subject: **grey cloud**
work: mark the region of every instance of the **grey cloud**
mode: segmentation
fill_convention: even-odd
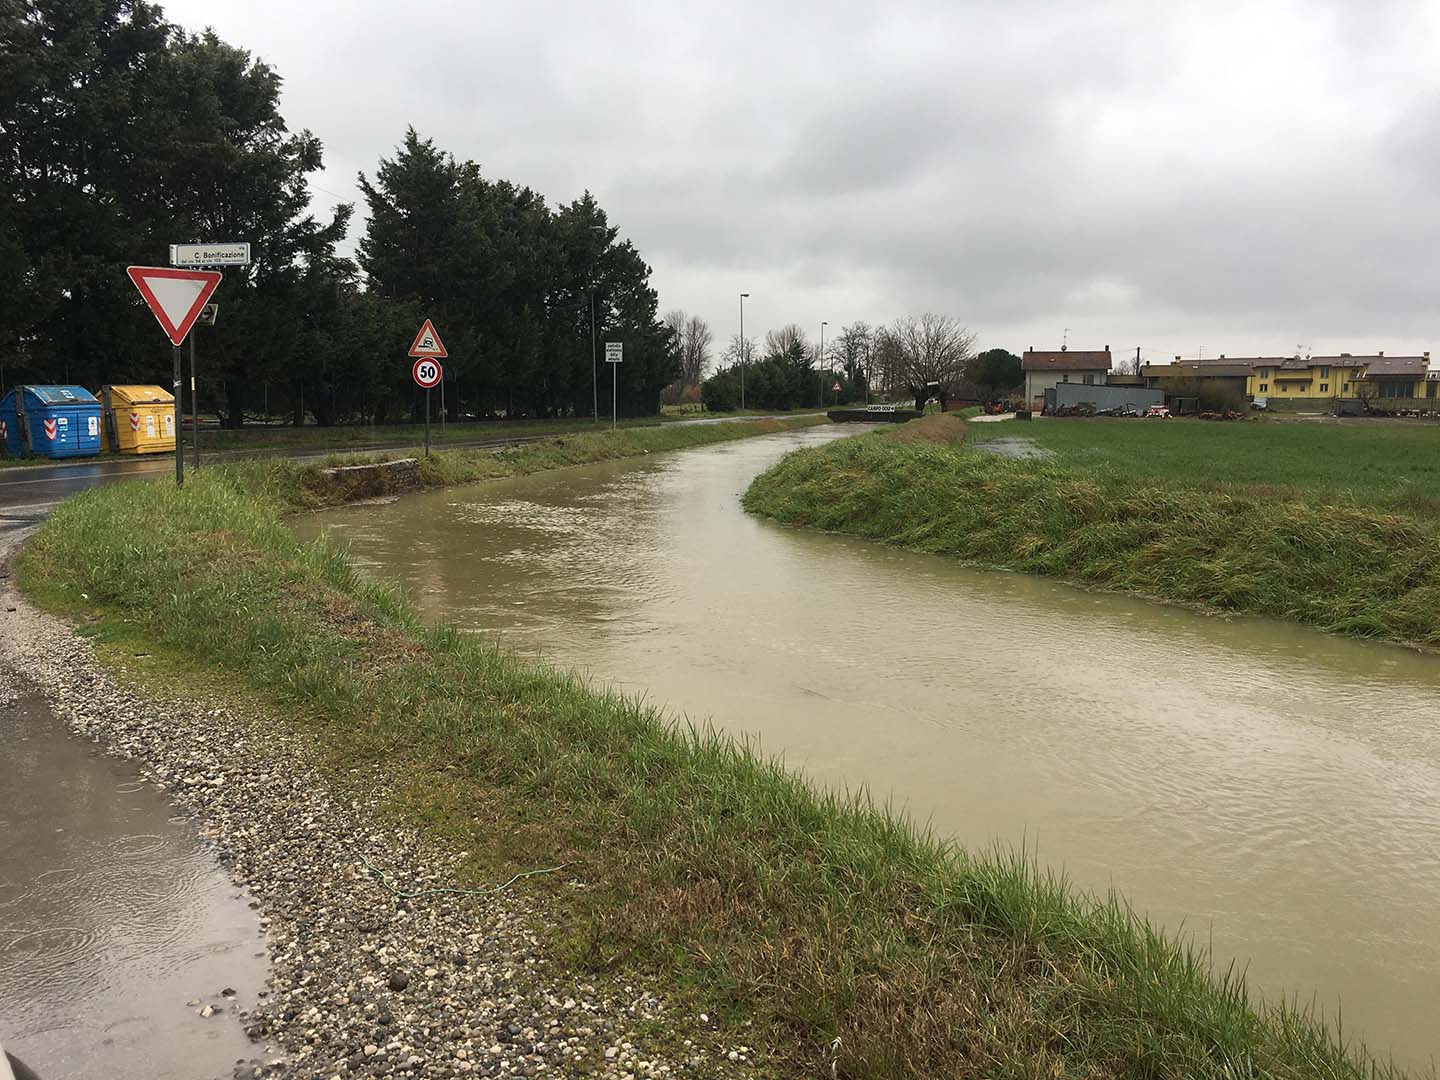
[[[1429,279],[1440,230],[1440,78],[1428,46],[1440,36],[1440,7],[1424,0],[1258,0],[1254,3],[1027,0],[923,3],[535,4],[384,3],[174,0],[167,13],[193,29],[207,25],[273,63],[286,78],[286,117],[326,141],[328,165],[316,205],[356,197],[352,175],[391,151],[409,123],[459,156],[564,202],[591,188],[652,264],[662,303],[707,315],[722,338],[734,330],[736,292],[752,291],[746,327],[885,319],[930,307],[951,312],[978,328],[983,340],[1017,347],[1053,342],[1070,326],[1085,344],[1204,342],[1216,352],[1289,351],[1299,339],[1321,348],[1428,348],[1436,326]]]

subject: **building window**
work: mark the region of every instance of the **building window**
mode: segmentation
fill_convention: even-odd
[[[1410,388],[1406,383],[1387,380],[1379,382],[1378,393],[1379,398],[1405,398],[1410,396],[1409,392]]]
[[[1320,391],[1322,394],[1328,392],[1329,388],[1328,383],[1320,383]]]
[[[1330,370],[1328,366],[1326,367],[1320,367],[1320,377],[1323,379],[1329,379]]]
[[[1268,384],[1262,382],[1259,387],[1260,393],[1268,393]]]
[[[1061,383],[1069,383],[1069,378],[1068,373],[1062,374],[1061,379]]]
[[[1091,374],[1085,374],[1083,377],[1083,381],[1084,385],[1094,385],[1094,376]]]
[[[1345,382],[1343,385],[1343,392],[1347,393],[1351,391],[1351,383]]]

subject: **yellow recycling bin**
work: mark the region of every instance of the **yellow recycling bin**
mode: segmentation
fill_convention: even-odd
[[[116,450],[124,454],[141,454],[173,452],[176,446],[173,395],[161,387],[152,385],[107,385],[102,388],[101,398],[103,411],[103,450]]]

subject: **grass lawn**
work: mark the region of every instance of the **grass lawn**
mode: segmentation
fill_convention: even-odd
[[[1186,419],[1156,420],[1120,419],[1044,419],[1032,423],[971,424],[967,438],[971,445],[997,439],[1023,437],[1056,454],[1055,463],[1116,475],[1164,479],[1185,484],[1218,484],[1285,489],[1305,495],[1346,495],[1347,500],[1385,504],[1421,499],[1440,510],[1440,424],[1397,421],[1322,422],[1266,419],[1225,423]]]
[[[300,541],[281,514],[314,501],[305,485],[319,467],[272,460],[208,468],[182,489],[162,483],[92,489],[61,505],[21,555],[21,587],[123,652],[143,652],[192,675],[187,685],[234,685],[309,734],[340,784],[360,765],[391,770],[400,790],[387,809],[405,824],[470,851],[471,885],[562,861],[584,890],[537,877],[553,902],[552,955],[564,962],[614,973],[647,970],[727,1023],[752,1019],[746,1035],[779,1075],[848,1078],[1012,1077],[1335,1080],[1399,1076],[1286,1002],[1256,1002],[1237,973],[1212,973],[1205,959],[1136,917],[1121,898],[1080,895],[1021,856],[964,852],[857,797],[821,792],[748,746],[681,724],[634,699],[599,690],[450,628],[427,625],[399,592],[364,580],[338,547]],[[584,435],[489,455],[503,474],[637,453],[814,421],[799,419]],[[960,419],[934,417],[942,441],[904,442],[878,434],[832,443],[905,460],[932,455],[979,461],[947,436]],[[478,452],[430,459],[440,478],[481,475]],[[801,453],[786,462],[829,462]]]

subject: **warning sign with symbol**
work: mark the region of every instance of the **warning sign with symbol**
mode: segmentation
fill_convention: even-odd
[[[431,321],[427,317],[408,352],[410,357],[445,358],[449,355]]]

